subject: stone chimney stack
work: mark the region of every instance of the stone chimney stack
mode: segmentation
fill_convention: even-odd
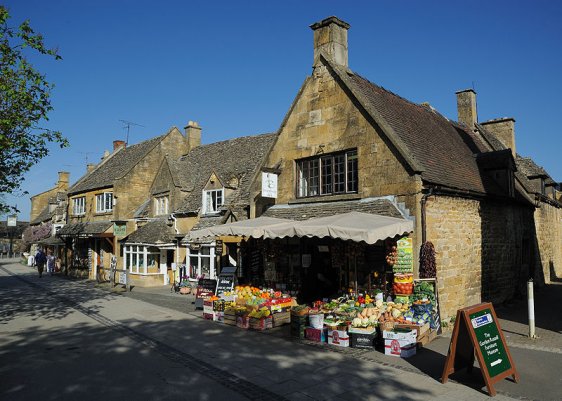
[[[476,123],[478,122],[477,113],[476,92],[472,89],[465,90],[456,92],[457,99],[458,121],[464,124],[470,128],[470,129],[474,129]]]
[[[201,133],[202,129],[197,122],[193,121],[189,121],[185,128],[185,132],[187,144],[187,152],[188,152],[197,147],[201,145]]]
[[[70,174],[69,172],[61,171],[62,172],[58,172],[58,177],[57,188],[60,190],[65,191],[68,189],[69,185],[69,178]]]
[[[118,149],[120,147],[126,147],[126,142],[122,140],[114,140],[113,143],[113,149],[114,151]]]
[[[89,173],[93,171],[95,169],[96,165],[97,164],[88,163],[87,166],[87,173]]]
[[[334,16],[332,16],[309,26],[314,32],[314,67],[319,61],[320,53],[336,64],[341,66],[348,67],[348,39],[347,32],[350,27],[349,24]]]
[[[495,136],[506,148],[510,148],[515,159],[516,155],[515,134],[515,119],[513,118],[504,117],[484,122],[481,124],[487,131]]]

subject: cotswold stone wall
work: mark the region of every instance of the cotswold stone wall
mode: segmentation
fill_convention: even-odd
[[[529,266],[522,264],[521,257],[522,241],[525,236],[532,238],[532,210],[515,205],[442,196],[433,196],[428,199],[426,212],[427,230],[427,240],[433,242],[436,250],[437,273],[439,282],[439,291],[442,318],[454,317],[457,309],[484,301],[500,303],[517,296],[523,288],[528,277]]]
[[[435,245],[439,295],[442,318],[455,316],[456,310],[464,306],[479,303],[481,299],[481,247],[482,243],[480,209],[478,201],[439,196],[428,197],[426,205],[426,238]]]
[[[562,279],[562,209],[556,207],[543,202],[535,212],[535,225],[537,236],[538,251],[535,255],[535,260],[537,264],[537,268],[535,271],[535,280],[539,283],[548,283]]]
[[[409,175],[401,162],[357,107],[327,68],[317,67],[313,76],[307,79],[285,121],[278,138],[265,163],[267,167],[279,166],[281,173],[278,179],[278,192],[277,203],[286,203],[296,199],[296,174],[295,161],[303,158],[356,148],[358,153],[359,185],[359,193],[353,197],[366,197],[417,193],[421,188],[421,181],[417,177]],[[415,206],[413,196],[403,200],[412,210]],[[332,200],[332,196],[317,197],[317,201]],[[259,185],[253,191],[259,194]]]

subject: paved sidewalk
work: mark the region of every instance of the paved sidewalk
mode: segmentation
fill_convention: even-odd
[[[237,328],[201,320],[201,311],[194,311],[193,297],[171,293],[169,288],[136,288],[129,293],[120,292],[113,302],[120,307],[105,306],[98,312],[113,321],[118,322],[194,357],[200,362],[211,364],[221,371],[230,372],[261,387],[265,387],[289,399],[340,399],[465,400],[488,399],[481,377],[477,374],[470,377],[463,375],[454,377],[464,384],[450,382],[443,386],[439,381],[449,341],[446,336],[438,339],[410,359],[391,358],[377,351],[338,348],[289,339],[286,327],[265,333],[243,331]],[[520,385],[504,380],[495,386],[498,391],[497,400],[510,399],[510,395],[516,399],[559,399],[559,392],[544,394],[539,391],[547,387],[562,388],[557,373],[562,367],[558,361],[562,333],[542,327],[537,313],[537,324],[547,335],[531,341],[522,338],[520,323],[506,318],[517,315],[521,305],[513,305],[508,308],[497,310],[508,339],[516,365],[522,377]],[[82,280],[61,280],[57,277],[52,281],[85,288],[91,291],[109,290],[108,286],[95,284]],[[29,268],[11,265],[10,270],[24,275],[29,272]],[[41,282],[32,276],[32,280],[42,284],[52,285],[46,281]],[[550,349],[552,352],[541,352],[540,348]],[[537,294],[537,307],[542,302]],[[544,372],[538,367],[545,364]]]

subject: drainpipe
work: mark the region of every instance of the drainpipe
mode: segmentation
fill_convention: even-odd
[[[434,188],[430,187],[428,192],[423,195],[421,201],[421,215],[422,237],[422,246],[426,241],[426,204],[428,197],[432,195],[433,193],[433,189]]]
[[[179,269],[178,261],[179,247],[179,239],[178,241],[176,236],[176,244],[175,259],[176,269]],[[171,212],[170,217],[174,222],[174,229],[177,235],[178,233],[179,235],[179,231],[177,228],[177,220],[173,212],[172,214]]]

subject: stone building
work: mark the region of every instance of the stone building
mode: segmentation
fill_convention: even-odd
[[[109,268],[113,256],[117,257],[117,263],[121,263],[122,253],[118,240],[135,229],[134,213],[145,200],[158,168],[166,156],[176,158],[185,153],[189,147],[189,138],[184,137],[178,129],[173,127],[165,134],[131,146],[122,141],[114,141],[113,153],[106,152],[98,165],[88,165],[88,172],[68,189],[68,224],[58,231],[58,236],[64,240],[68,249],[72,250],[70,263],[76,273],[93,279],[97,278],[99,270]]]
[[[60,262],[62,259],[63,242],[55,236],[59,229],[63,227],[66,223],[67,215],[67,192],[69,185],[70,174],[67,172],[58,172],[58,180],[53,188],[31,197],[31,207],[29,228],[25,232],[26,241],[31,242],[31,247],[30,251],[34,254],[38,245],[49,249],[56,255]]]
[[[202,275],[213,278],[217,275],[215,241],[208,241],[195,244],[179,243],[190,230],[249,218],[249,187],[276,135],[270,134],[242,137],[201,146],[201,129],[197,123],[190,121],[186,129],[186,136],[192,139],[188,153],[178,158],[168,157],[163,159],[142,204],[134,213],[137,229],[121,241],[125,256],[124,265],[134,276],[137,285],[151,286],[164,284],[173,279],[174,268],[186,265],[188,269],[181,274],[194,278]]]
[[[427,104],[415,104],[367,80],[349,68],[347,36],[349,25],[333,16],[310,26],[314,32],[313,74],[306,78],[283,121],[275,143],[264,164],[264,169],[278,174],[278,195],[276,200],[261,197],[261,182],[256,180],[252,189],[252,216],[269,215],[276,210],[302,208],[315,203],[329,204],[340,213],[354,209],[359,202],[384,197],[391,200],[416,221],[412,236],[416,253],[424,241],[430,241],[436,246],[437,273],[443,317],[454,316],[458,308],[484,300],[502,302],[518,294],[529,276],[532,262],[530,257],[536,236],[533,220],[535,206],[525,187],[528,182],[517,170],[514,155],[508,150],[495,148],[489,143],[496,133],[477,124],[475,93],[470,90],[457,92],[459,122],[450,121]]]

